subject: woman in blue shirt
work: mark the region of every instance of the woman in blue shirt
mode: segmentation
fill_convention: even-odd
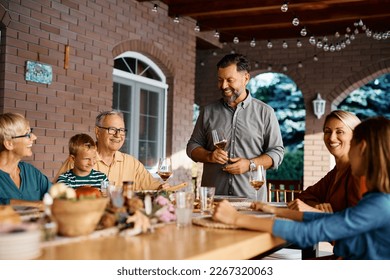
[[[357,205],[336,213],[325,213],[303,212],[273,207],[264,203],[256,203],[251,206],[255,209],[274,214],[278,217],[289,218],[287,219],[259,219],[252,216],[240,214],[226,201],[220,203],[216,208],[213,219],[249,229],[269,232],[288,241],[303,247],[309,247],[321,241],[331,241],[335,240],[334,255],[339,258],[346,259],[390,259],[390,150],[390,121],[382,116],[365,120],[355,128],[349,154],[352,172],[356,176],[365,176],[368,191]]]
[[[43,195],[51,188],[51,183],[45,175],[32,165],[21,161],[23,158],[32,156],[32,149],[33,143],[37,138],[30,127],[29,123],[22,115],[15,113],[5,113],[0,115],[0,204],[20,205],[42,207],[42,203]]]

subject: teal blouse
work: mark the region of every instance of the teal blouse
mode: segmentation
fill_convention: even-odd
[[[20,169],[21,185],[19,189],[12,180],[9,174],[1,170],[0,171],[0,204],[9,204],[10,199],[14,199],[34,201],[42,200],[44,195],[50,188],[52,184],[47,177],[36,168],[30,164],[25,162],[19,162],[18,166]]]

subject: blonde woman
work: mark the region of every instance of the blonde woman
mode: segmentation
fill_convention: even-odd
[[[336,110],[328,114],[323,125],[323,140],[328,150],[335,157],[335,167],[324,176],[320,181],[304,190],[296,199],[287,205],[291,209],[303,211],[315,211],[336,212],[357,204],[365,190],[364,182],[360,182],[360,179],[352,174],[350,162],[348,154],[350,147],[350,142],[352,138],[354,128],[360,123],[360,119],[352,113],[340,110]]]
[[[22,205],[42,207],[42,199],[44,195],[50,188],[51,184],[47,177],[36,168],[30,164],[22,161],[23,158],[32,156],[32,147],[37,137],[32,131],[28,121],[22,115],[15,113],[5,113],[0,115],[0,204]]]

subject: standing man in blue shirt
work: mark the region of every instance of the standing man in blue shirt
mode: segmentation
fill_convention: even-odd
[[[261,101],[253,98],[246,87],[250,79],[250,63],[245,56],[238,54],[228,54],[217,63],[218,75],[218,85],[222,95],[221,99],[202,108],[191,137],[187,144],[187,155],[196,162],[204,162],[201,186],[215,186],[217,195],[229,195],[244,196],[252,199],[256,199],[256,193],[249,183],[249,171],[262,164],[266,169],[276,169],[283,162],[284,148],[279,125],[273,108]],[[211,133],[212,129],[222,129],[228,137],[228,146],[227,151],[214,147]],[[266,201],[266,187],[260,188],[260,201]]]

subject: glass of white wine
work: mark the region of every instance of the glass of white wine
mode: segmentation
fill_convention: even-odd
[[[263,165],[258,165],[256,169],[250,171],[249,178],[249,182],[251,186],[255,189],[256,195],[256,201],[259,201],[258,194],[259,194],[259,190],[266,182],[266,177],[265,170]]]
[[[157,172],[161,179],[165,182],[171,177],[173,173],[172,170],[172,162],[171,158],[167,157],[164,157],[159,159],[158,169]]]

